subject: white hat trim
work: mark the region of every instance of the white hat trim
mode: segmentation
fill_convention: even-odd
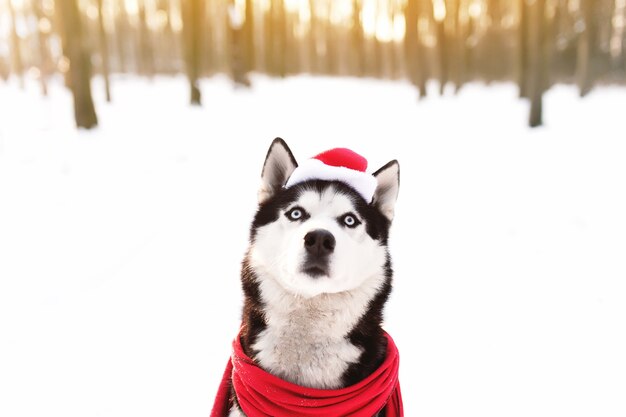
[[[284,187],[288,188],[299,183],[310,180],[340,181],[345,183],[356,190],[369,204],[372,200],[377,186],[377,180],[373,175],[344,167],[338,167],[324,164],[322,161],[313,158],[305,161],[294,170]]]

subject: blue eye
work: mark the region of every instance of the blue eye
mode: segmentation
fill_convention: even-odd
[[[302,217],[302,213],[301,210],[297,209],[293,209],[295,210],[290,211],[289,215],[290,219],[295,220],[297,220],[301,218]]]
[[[306,213],[303,208],[297,207],[295,207],[285,213],[285,215],[288,219],[292,221],[296,221],[304,219],[306,217]]]
[[[359,225],[360,223],[356,216],[351,213],[348,213],[343,216],[341,220],[342,222],[346,227],[353,228]]]

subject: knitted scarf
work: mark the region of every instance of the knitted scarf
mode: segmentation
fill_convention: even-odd
[[[317,389],[303,387],[283,380],[263,370],[254,363],[243,351],[238,336],[233,343],[233,352],[225,370],[210,417],[227,417],[231,406],[229,391],[230,387],[234,387],[239,405],[247,417],[311,417],[315,416],[336,417],[371,417],[385,407],[387,417],[403,417],[403,407],[398,376],[399,366],[399,352],[391,337],[385,333],[388,342],[386,358],[379,368],[366,378],[358,383],[348,387],[339,389]]]

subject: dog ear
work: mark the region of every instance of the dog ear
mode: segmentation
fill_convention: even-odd
[[[276,137],[270,146],[263,166],[261,178],[261,186],[258,193],[258,200],[261,204],[271,197],[283,187],[297,166],[297,163],[292,153],[284,140]]]
[[[372,203],[375,206],[391,221],[394,216],[394,208],[398,196],[400,179],[399,177],[400,173],[399,164],[397,160],[392,160],[376,171],[373,175],[377,179],[377,184]]]

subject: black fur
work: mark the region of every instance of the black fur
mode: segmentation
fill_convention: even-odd
[[[259,333],[263,331],[267,326],[265,321],[259,286],[255,273],[249,265],[248,256],[247,254],[243,262],[241,275],[242,287],[245,298],[242,317],[241,340],[242,347],[245,353],[250,357],[255,356],[250,347],[254,344]]]
[[[253,243],[257,229],[278,219],[279,213],[297,199],[302,192],[309,190],[320,192],[331,186],[335,189],[351,198],[358,212],[361,217],[367,219],[366,226],[367,233],[374,239],[379,240],[386,245],[388,240],[390,221],[377,210],[373,205],[369,204],[357,193],[353,189],[342,182],[336,181],[311,180],[298,184],[287,189],[282,190],[260,205],[252,223],[250,233],[250,239]]]
[[[360,381],[365,378],[377,369],[385,359],[387,342],[381,328],[384,306],[390,294],[391,289],[392,272],[389,255],[385,266],[387,278],[382,288],[370,303],[366,312],[348,335],[351,343],[362,348],[363,353],[358,362],[349,366],[343,376],[344,386],[350,386]]]

